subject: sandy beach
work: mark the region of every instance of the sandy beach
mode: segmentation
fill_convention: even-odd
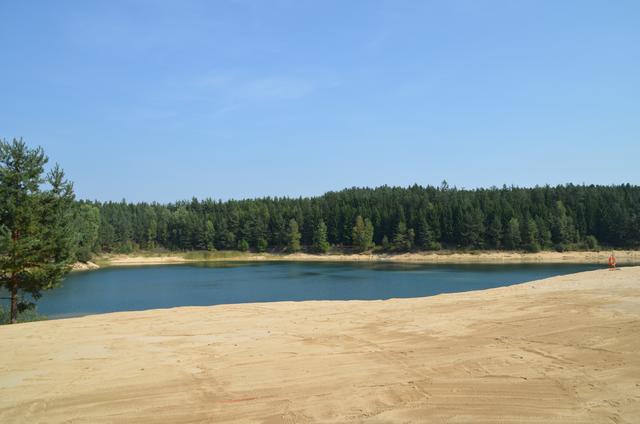
[[[129,266],[175,264],[206,261],[210,262],[223,261],[253,261],[348,262],[384,262],[407,263],[465,263],[488,264],[511,263],[583,263],[606,264],[611,251],[589,252],[582,251],[525,253],[509,251],[480,251],[472,253],[462,253],[442,251],[398,254],[330,254],[322,255],[303,253],[283,254],[261,253],[221,252],[225,254],[217,257],[217,252],[197,252],[193,255],[176,252],[163,254],[148,253],[143,255],[131,254],[111,254],[98,257],[98,262],[103,266]],[[624,251],[620,250],[614,252],[619,265],[640,264],[640,251],[632,250]],[[99,267],[92,263],[88,266],[79,263],[76,268],[80,270],[94,269]]]
[[[213,422],[286,423],[330,422],[405,423],[640,423],[640,267],[631,267],[612,272],[603,269],[496,289],[423,298],[380,301],[291,302],[180,308],[109,314],[0,327],[0,423]]]

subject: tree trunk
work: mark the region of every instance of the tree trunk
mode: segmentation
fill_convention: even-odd
[[[17,284],[18,283],[14,282],[11,289],[11,314],[10,323],[13,324],[17,323],[18,308],[17,301]]]
[[[11,304],[10,319],[10,323],[13,324],[17,323],[18,309],[17,300],[18,282],[15,269],[11,272]],[[19,238],[20,234],[19,230],[12,231],[13,253],[14,261],[15,259],[15,244]]]

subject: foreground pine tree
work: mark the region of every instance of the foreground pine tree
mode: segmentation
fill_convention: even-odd
[[[0,139],[0,286],[5,288],[10,294],[11,305],[10,310],[11,323],[17,322],[18,312],[34,306],[32,300],[37,300],[41,295],[41,291],[55,287],[70,269],[73,262],[75,237],[71,227],[73,221],[74,197],[72,184],[64,179],[64,172],[56,165],[49,173],[45,174],[44,167],[48,160],[41,148],[30,149],[23,141],[14,139],[11,143]]]

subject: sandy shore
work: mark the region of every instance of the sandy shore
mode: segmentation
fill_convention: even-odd
[[[553,252],[525,253],[491,251],[472,253],[431,252],[396,254],[337,254],[319,255],[302,253],[288,254],[269,254],[240,253],[216,257],[215,253],[208,257],[205,255],[193,258],[186,254],[177,253],[152,255],[107,255],[99,258],[99,262],[106,266],[176,264],[192,262],[212,261],[296,261],[357,262],[386,262],[409,263],[483,263],[488,264],[507,263],[591,263],[606,264],[611,251],[591,252]],[[615,251],[615,255],[619,264],[640,264],[640,251]]]
[[[93,262],[89,261],[90,262],[77,262],[73,265],[72,270],[73,271],[85,271],[94,270],[99,268],[101,267]]]
[[[346,422],[521,423],[640,423],[640,266],[613,272],[593,271],[490,290],[422,298],[375,301],[272,303],[183,308],[109,314],[0,327],[0,422],[63,422],[86,423],[123,422],[243,422],[266,423]]]

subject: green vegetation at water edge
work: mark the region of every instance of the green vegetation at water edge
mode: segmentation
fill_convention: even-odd
[[[18,312],[17,317],[14,323],[19,323],[37,321],[47,320],[46,316],[38,314],[34,308],[30,308],[20,312]],[[11,324],[11,315],[9,310],[5,310],[0,304],[0,325]]]

